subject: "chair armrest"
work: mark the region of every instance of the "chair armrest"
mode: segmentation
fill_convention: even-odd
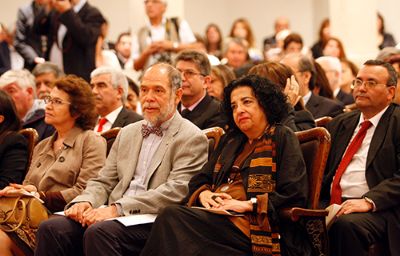
[[[298,221],[301,217],[324,217],[328,215],[328,211],[324,209],[318,210],[301,208],[297,207],[292,207],[294,208],[286,208],[281,210],[280,215],[282,217],[285,219],[289,219],[294,222]]]

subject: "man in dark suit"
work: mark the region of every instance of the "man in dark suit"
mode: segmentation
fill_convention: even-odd
[[[55,10],[50,13],[50,15],[38,18],[40,24],[41,32],[48,35],[48,59],[52,62],[62,67],[66,74],[74,74],[83,78],[88,81],[90,80],[90,73],[95,67],[95,46],[100,33],[100,27],[106,21],[98,9],[92,6],[85,0],[59,0],[53,2],[52,6]]]
[[[283,58],[281,62],[286,65],[292,68],[300,87],[299,90],[299,95],[301,95],[306,108],[312,114],[315,119],[325,116],[331,116],[333,117],[343,112],[343,104],[337,101],[333,100],[314,94],[312,91],[314,88],[316,72],[313,62],[307,57],[300,54],[288,54]]]
[[[93,93],[96,98],[96,108],[99,115],[99,119],[94,130],[100,133],[115,127],[123,127],[129,124],[142,120],[142,117],[138,114],[125,108],[123,104],[126,100],[128,92],[128,82],[126,76],[120,71],[110,67],[101,67],[94,70],[91,74],[91,84]]]
[[[211,67],[207,56],[203,53],[191,50],[180,52],[175,60],[175,65],[182,75],[182,83],[183,95],[181,100],[181,104],[178,105],[178,109],[183,117],[189,120],[201,129],[204,129],[217,126],[225,129],[226,120],[220,110],[220,103],[206,93],[207,84],[211,81],[210,73],[211,71]]]
[[[367,255],[369,245],[378,242],[388,242],[388,247],[392,255],[397,255],[400,251],[400,135],[400,107],[396,104],[391,103],[394,96],[397,82],[397,74],[391,65],[381,61],[371,60],[366,62],[359,72],[353,84],[354,89],[353,93],[358,110],[338,116],[327,125],[332,137],[332,144],[326,167],[322,188],[321,199],[325,202],[341,204],[342,208],[338,213],[338,217],[329,230],[331,255]]]
[[[354,100],[352,95],[345,92],[340,88],[342,77],[342,66],[340,61],[338,58],[330,56],[322,56],[315,60],[323,69],[329,82],[330,88],[332,89],[334,97],[345,105],[353,104]]]

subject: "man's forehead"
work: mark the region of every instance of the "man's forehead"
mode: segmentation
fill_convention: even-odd
[[[359,71],[357,75],[357,77],[365,77],[379,79],[388,79],[389,75],[387,69],[381,66],[369,65],[364,65]]]

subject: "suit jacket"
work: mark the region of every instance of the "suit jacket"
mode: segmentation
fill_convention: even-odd
[[[119,114],[118,115],[111,128],[119,127],[123,127],[129,124],[139,121],[143,119],[142,116],[141,116],[135,112],[134,112],[123,107]]]
[[[339,114],[343,113],[343,104],[341,103],[312,93],[310,98],[305,107],[312,114],[315,119],[321,117],[326,116],[330,116],[334,117],[338,115]]]
[[[22,181],[25,175],[28,162],[28,147],[26,139],[20,134],[14,132],[5,136],[0,142],[0,190],[7,186],[11,183],[15,183],[20,184]]]
[[[337,93],[336,99],[340,101],[345,105],[348,105],[354,103],[354,99],[352,95],[341,90],[339,90],[338,95]]]
[[[297,130],[297,131],[301,131],[310,129],[316,127],[314,118],[310,112],[306,110],[295,110],[294,113],[294,119]]]
[[[113,146],[104,166],[97,177],[89,181],[85,191],[70,203],[86,201],[96,208],[106,203],[111,204],[116,203],[120,204],[125,215],[137,213],[157,213],[167,205],[181,203],[188,190],[188,182],[192,176],[198,172],[207,160],[208,141],[205,135],[195,126],[187,120],[183,119],[177,111],[163,137],[162,141],[152,159],[144,185],[147,191],[141,194],[133,196],[123,196],[129,187],[135,172],[142,144],[141,126],[147,122],[143,120],[129,125],[121,129]]]
[[[3,41],[1,42],[0,43],[0,75],[11,69],[11,62],[10,51],[8,45],[8,43],[4,41]]]
[[[400,169],[400,107],[395,104],[391,104],[381,118],[373,136],[371,142],[368,152],[365,175],[368,186],[370,190],[364,195],[373,200],[376,206],[377,214],[386,214],[388,221],[388,230],[389,244],[392,250],[397,246],[396,251],[400,252],[400,246],[398,242],[400,238]],[[341,115],[332,120],[327,127],[331,134],[332,140],[331,150],[329,155],[321,192],[321,199],[328,202],[330,198],[330,186],[337,168],[354,132],[359,120],[360,115],[360,111],[357,110],[352,112]]]
[[[34,115],[27,120],[23,123],[22,128],[33,128],[38,132],[39,138],[38,140],[40,141],[52,135],[55,131],[54,127],[50,125],[45,123],[44,120],[45,111],[43,109],[39,109],[35,111]]]
[[[44,8],[36,4],[35,1],[31,1],[31,3],[22,7],[18,11],[18,16],[16,24],[16,32],[14,45],[19,54],[24,58],[25,63],[25,68],[31,70],[35,67],[36,63],[34,61],[35,57],[44,57],[45,52],[43,52],[41,35],[37,29],[37,22],[36,18],[44,14]]]
[[[58,28],[57,24],[61,23],[67,27],[67,33],[66,33],[62,43],[63,59],[64,72],[67,74],[74,74],[83,78],[88,81],[90,81],[90,72],[95,69],[95,47],[100,31],[100,27],[105,20],[99,10],[88,3],[85,3],[78,13],[75,13],[73,9],[71,9],[61,14],[53,12],[48,16],[41,17],[40,32],[48,35],[48,47],[47,58],[49,54],[54,41],[56,43]]]
[[[85,187],[88,179],[96,176],[101,167],[103,167],[106,157],[106,144],[105,139],[98,135],[94,131],[88,130],[85,131],[75,126],[69,133],[67,138],[64,141],[64,147],[59,155],[55,154],[53,150],[53,143],[57,137],[57,133],[39,143],[35,148],[31,165],[24,181],[24,184],[31,184],[37,187],[38,191],[49,192],[61,192],[62,196],[67,203],[80,194]]]
[[[225,129],[226,120],[221,111],[221,103],[216,100],[207,94],[203,99],[191,112],[186,115],[182,116],[190,121],[202,130],[208,128],[217,126]],[[181,108],[179,103],[178,110],[182,109]]]

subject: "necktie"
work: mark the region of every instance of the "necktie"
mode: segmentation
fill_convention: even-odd
[[[97,132],[102,132],[104,124],[107,123],[107,119],[105,118],[100,118],[98,125],[98,126]]]
[[[367,131],[371,126],[373,124],[369,121],[365,121],[361,124],[361,128],[351,142],[342,159],[339,165],[337,170],[332,184],[331,195],[331,204],[335,203],[340,205],[342,201],[342,191],[340,185],[340,180],[347,167],[351,161],[354,155],[360,147],[364,138],[365,138]]]
[[[163,134],[161,127],[155,127],[149,126],[145,124],[142,125],[142,130],[141,130],[143,138],[149,137],[148,136],[152,133],[153,133],[158,136],[161,137]]]
[[[181,113],[182,117],[186,118],[189,114],[191,111],[189,109],[185,108],[186,109],[183,109]]]

